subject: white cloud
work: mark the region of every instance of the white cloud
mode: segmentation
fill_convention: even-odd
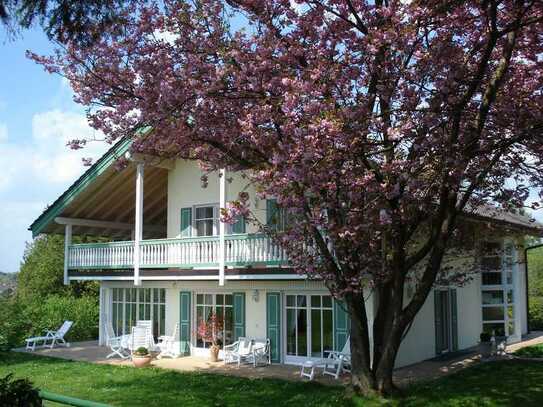
[[[108,145],[101,141],[92,141],[83,149],[75,151],[66,146],[67,142],[73,139],[95,139],[100,140],[102,136],[89,127],[85,115],[57,110],[52,110],[46,112],[35,114],[32,120],[32,136],[29,142],[23,144],[10,142],[0,144],[0,187],[0,191],[22,184],[29,184],[42,183],[47,185],[56,184],[66,185],[76,179],[85,169],[82,162],[82,157],[89,157],[96,159],[107,149]]]

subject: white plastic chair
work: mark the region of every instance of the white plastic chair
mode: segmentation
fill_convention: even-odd
[[[341,352],[333,351],[325,351],[325,353],[328,352],[328,358],[324,358],[324,366],[323,375],[328,375],[332,376],[336,379],[338,379],[340,374],[344,371],[350,373],[351,359],[350,340],[350,336],[346,342]]]
[[[253,364],[256,368],[259,364],[263,364],[267,365],[271,364],[271,348],[269,339],[256,339],[253,340],[251,353],[247,356],[247,361]]]
[[[157,358],[168,357],[174,358],[178,357],[180,353],[179,344],[179,324],[176,322],[173,332],[172,336],[159,336],[157,346],[160,352]]]
[[[237,363],[239,368],[242,361],[246,361],[250,357],[252,350],[253,341],[247,338],[243,337],[239,337],[237,341],[230,345],[223,346],[224,360],[225,364],[230,363]]]
[[[132,353],[141,347],[146,348],[149,352],[150,348],[150,345],[148,328],[141,326],[132,327],[130,350]]]
[[[139,327],[143,327],[147,329],[148,329],[149,341],[149,350],[153,350],[157,347],[156,346],[153,335],[153,321],[151,320],[137,320],[136,322],[136,326]]]
[[[115,356],[119,356],[120,358],[125,359],[130,356],[122,345],[122,336],[116,336],[113,329],[111,322],[106,322],[107,345],[110,349],[113,352],[106,356],[108,359]]]
[[[42,342],[42,346],[47,346],[54,349],[55,344],[60,343],[69,348],[69,343],[65,341],[64,336],[66,335],[73,325],[73,321],[65,321],[59,329],[55,331],[51,330],[46,330],[45,336],[32,337],[26,339],[26,349],[34,351],[36,347],[37,343]],[[46,343],[51,341],[50,346]]]
[[[300,375],[302,377],[308,377],[310,381],[314,379],[315,373],[315,369],[318,367],[323,367],[323,375],[328,375],[332,376],[337,380],[342,372],[351,372],[350,368],[351,364],[350,343],[350,336],[346,342],[341,352],[335,351],[325,351],[325,354],[328,353],[328,357],[317,360],[316,361],[312,360],[303,363],[301,368]],[[309,368],[309,372],[305,371]]]

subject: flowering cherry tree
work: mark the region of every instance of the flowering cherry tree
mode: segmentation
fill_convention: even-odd
[[[207,169],[241,170],[262,196],[275,196],[280,207],[288,208],[289,227],[275,237],[285,245],[293,265],[300,273],[323,280],[334,295],[344,300],[351,317],[352,382],[357,392],[393,392],[392,372],[400,342],[441,274],[443,259],[458,226],[458,215],[487,202],[509,209],[523,207],[530,192],[543,190],[543,3],[535,0],[400,1],[328,0],[198,0],[194,1],[167,1],[161,6],[147,2],[133,2],[123,31],[102,32],[101,40],[88,48],[66,43],[52,56],[31,56],[49,70],[69,78],[78,102],[88,107],[90,124],[105,133],[111,142],[145,127],[153,130],[134,139],[133,150],[163,157],[196,159]],[[370,320],[363,297],[370,289],[376,295],[374,317]],[[229,208],[247,216],[247,195]],[[412,296],[403,295],[408,281],[414,285]]]

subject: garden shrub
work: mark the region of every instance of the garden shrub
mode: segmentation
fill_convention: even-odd
[[[530,330],[543,330],[543,296],[532,296],[529,300],[529,310]]]
[[[74,324],[66,337],[69,341],[78,341],[96,339],[98,335],[99,313],[99,307],[98,298],[89,296],[83,296],[79,298],[59,295],[51,295],[42,302],[33,302],[27,308],[26,313],[32,324],[29,335],[41,335],[45,329],[57,329],[66,320],[72,320]]]
[[[13,376],[12,374],[8,374],[8,375],[0,379],[0,406],[5,407],[42,407],[42,401],[39,395],[39,390],[33,387],[32,383],[27,379],[18,379],[12,380]]]

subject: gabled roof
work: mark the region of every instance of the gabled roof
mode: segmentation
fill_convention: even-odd
[[[46,226],[66,208],[68,204],[74,200],[79,194],[99,176],[111,166],[116,160],[124,155],[130,147],[132,142],[131,138],[127,137],[120,140],[115,144],[99,159],[60,196],[54,201],[52,205],[48,206],[45,210],[28,228],[34,237],[41,233]]]
[[[524,231],[530,234],[541,236],[543,235],[543,224],[537,221],[532,217],[526,214],[516,213],[504,210],[488,204],[480,205],[475,208],[468,208],[466,211],[466,216],[490,221],[494,223],[510,226]]]

